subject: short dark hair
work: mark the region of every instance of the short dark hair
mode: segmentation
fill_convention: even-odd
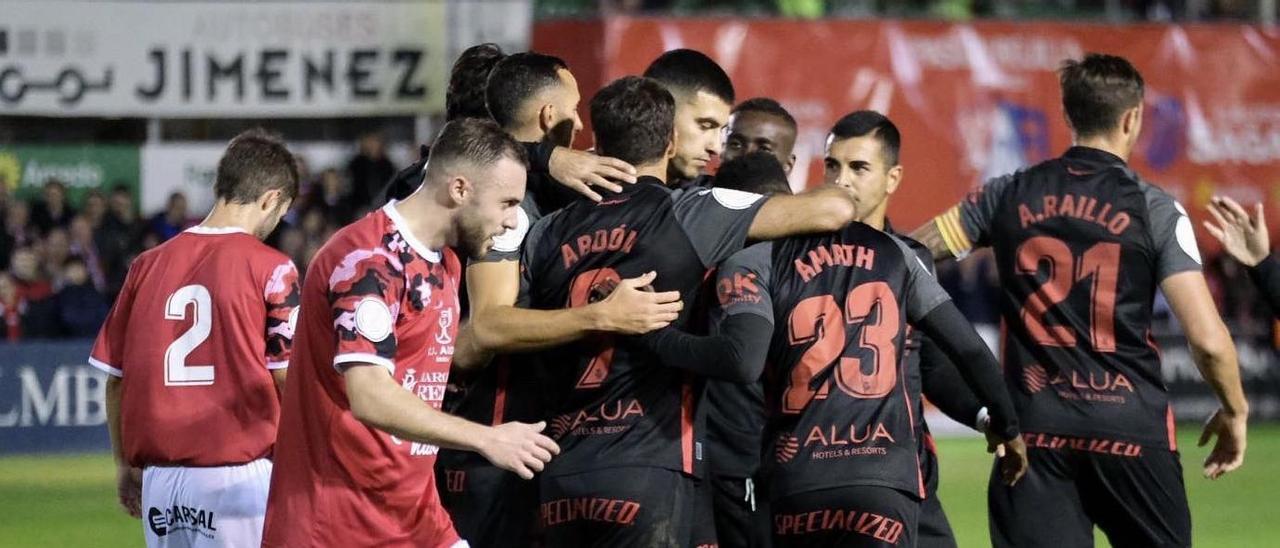
[[[488,77],[494,66],[506,56],[498,45],[491,43],[485,43],[466,48],[458,58],[451,69],[450,78],[446,92],[446,120],[450,121],[465,118],[489,118],[489,113],[486,106],[485,90]]]
[[[610,83],[599,91],[591,101],[590,111],[597,152],[636,165],[644,164],[663,157],[673,137],[675,104],[672,95],[658,83],[646,77],[627,76]]]
[[[300,175],[296,159],[279,137],[262,129],[258,128],[242,132],[231,140],[217,166],[214,188],[216,197],[232,203],[253,203],[266,192],[272,190],[281,190],[286,199],[293,200],[298,196]]]
[[[486,166],[506,157],[515,160],[527,169],[529,164],[526,151],[523,146],[503,130],[492,120],[475,118],[463,118],[447,122],[443,127],[430,147],[430,155],[426,168],[428,177],[437,170],[448,169],[461,162],[469,163],[475,166]]]
[[[525,52],[510,55],[498,62],[490,73],[486,83],[485,98],[489,114],[500,126],[509,129],[519,125],[522,121],[517,119],[522,106],[545,89],[560,83],[559,71],[569,69],[564,61],[557,57],[531,52]]]
[[[756,112],[775,116],[783,120],[789,127],[794,132],[798,130],[798,124],[792,115],[778,102],[772,98],[764,97],[756,97],[744,101],[733,107],[730,114],[736,114],[744,112]]]
[[[700,91],[705,91],[721,99],[726,103],[732,105],[735,99],[734,89],[730,78],[716,62],[706,55],[698,51],[690,49],[677,49],[666,52],[653,61],[645,71],[643,76],[656,80],[674,94],[691,94]]]
[[[1124,112],[1141,104],[1144,93],[1144,81],[1135,67],[1122,57],[1088,52],[1082,60],[1065,60],[1059,72],[1059,76],[1064,111],[1076,135],[1083,137],[1094,136],[1111,130],[1117,126]]]
[[[760,194],[792,194],[784,167],[772,153],[761,151],[754,151],[723,163],[719,168],[714,179],[714,186]]]
[[[878,112],[869,110],[861,110],[846,115],[837,121],[830,131],[831,136],[837,141],[856,137],[873,136],[880,142],[886,165],[890,167],[898,165],[901,145],[901,138],[898,128],[889,118]]]

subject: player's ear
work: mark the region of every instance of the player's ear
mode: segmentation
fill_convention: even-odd
[[[669,140],[667,148],[664,154],[665,158],[669,160],[676,155],[677,145],[677,141],[679,137],[679,132],[677,129],[673,128],[671,136]]]
[[[891,195],[895,192],[899,185],[903,174],[903,166],[899,165],[896,165],[890,169],[887,174],[887,179],[886,194]]]
[[[1131,135],[1135,136],[1140,131],[1143,113],[1143,106],[1141,103],[1125,112],[1122,119],[1122,129],[1125,135]]]
[[[789,176],[795,164],[796,160],[796,156],[793,152],[788,158],[784,166],[785,173]]]
[[[450,199],[456,204],[462,204],[467,202],[475,191],[474,185],[466,176],[458,175],[449,180],[447,187]]]
[[[262,193],[257,200],[257,205],[263,213],[267,213],[275,211],[279,203],[283,201],[283,191],[280,189],[271,189]]]
[[[538,119],[540,128],[544,134],[551,132],[555,124],[556,118],[556,110],[553,104],[548,103],[541,106],[538,113]]]

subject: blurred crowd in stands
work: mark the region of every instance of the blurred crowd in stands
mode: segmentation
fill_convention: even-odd
[[[169,196],[164,210],[140,212],[131,189],[125,185],[87,193],[78,205],[69,203],[65,186],[57,180],[47,181],[39,198],[28,202],[9,195],[8,185],[0,185],[0,315],[4,318],[0,341],[53,338],[90,338],[94,336],[123,284],[131,259],[201,221],[204,211],[191,211],[186,197],[179,192]],[[303,274],[312,257],[336,230],[381,204],[383,189],[399,168],[387,157],[382,139],[375,134],[361,138],[357,154],[344,166],[313,170],[300,159],[303,177],[299,197],[277,230],[266,240],[293,259]],[[1240,265],[1220,255],[1208,259],[1206,274],[1221,311],[1236,334],[1267,334],[1271,328],[1264,302]],[[1000,300],[993,261],[989,253],[976,253],[967,260],[940,264],[939,276],[961,309],[974,323],[990,326],[998,325]],[[1157,301],[1156,311],[1170,321],[1166,306]]]
[[[46,181],[38,198],[26,201],[11,195],[9,184],[0,184],[0,313],[0,341],[58,338],[94,338],[122,285],[132,259],[200,222],[206,211],[192,211],[184,194],[172,193],[164,210],[140,212],[132,189],[126,184],[87,192],[77,204],[70,203],[65,184],[55,179]],[[302,269],[335,230],[368,212],[398,168],[386,156],[383,140],[375,134],[361,139],[358,153],[345,165],[312,172],[300,157],[303,176],[299,198],[276,231],[268,238],[268,243],[284,251]]]

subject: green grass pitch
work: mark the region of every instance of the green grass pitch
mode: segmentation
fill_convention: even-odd
[[[78,455],[74,456],[40,456],[0,458],[0,545],[14,548],[60,546],[130,547],[143,545],[140,522],[127,518],[115,505],[111,460],[107,455]],[[1273,546],[1280,542],[1280,522],[1275,505],[1280,487],[1280,425],[1254,424],[1251,429],[1245,468],[1214,483],[1200,476],[1200,465],[1208,449],[1193,446],[1199,431],[1195,425],[1179,425],[1179,440],[1192,510],[1195,546],[1203,548]],[[985,493],[989,462],[982,442],[975,438],[939,440],[942,475],[941,498],[954,526],[960,547],[988,546]],[[1100,534],[1098,546],[1107,546]]]

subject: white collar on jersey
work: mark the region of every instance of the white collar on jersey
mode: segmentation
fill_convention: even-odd
[[[208,227],[206,226],[198,225],[189,228],[184,231],[195,234],[208,235],[220,235],[241,233],[248,234],[247,230],[237,227]]]
[[[382,209],[392,222],[396,229],[410,246],[421,256],[428,261],[434,263],[440,262],[441,258],[439,251],[431,249],[419,241],[408,229],[408,224],[395,207],[399,200],[390,200]]]

